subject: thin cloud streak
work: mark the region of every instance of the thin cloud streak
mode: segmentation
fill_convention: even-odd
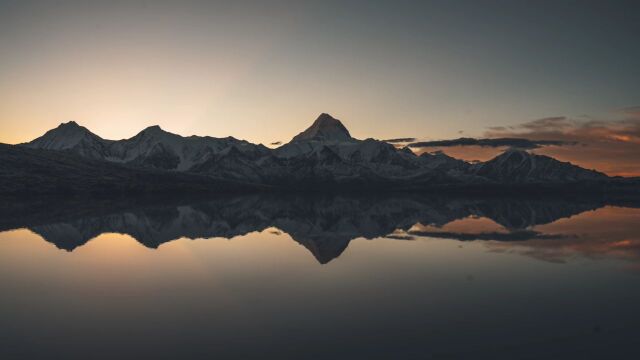
[[[406,138],[398,138],[383,140],[382,141],[390,143],[407,143],[414,142],[418,139],[412,137],[408,137]]]
[[[408,146],[413,148],[436,147],[472,146],[491,147],[515,147],[525,149],[536,149],[545,146],[555,146],[576,145],[577,143],[573,141],[549,140],[531,140],[524,138],[484,138],[480,139],[474,138],[461,138],[450,140],[443,140],[416,142],[408,144]]]

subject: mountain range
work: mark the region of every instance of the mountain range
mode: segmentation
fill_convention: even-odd
[[[389,143],[373,139],[354,139],[341,121],[323,113],[310,126],[287,143],[275,149],[230,137],[189,136],[185,137],[165,131],[158,126],[150,126],[131,138],[116,141],[104,139],[75,122],[63,123],[29,143],[0,146],[0,193],[46,193],[168,192],[172,191],[219,192],[257,190],[377,189],[418,191],[423,190],[472,189],[479,191],[514,188],[543,189],[560,186],[572,189],[589,188],[614,183],[619,187],[637,189],[637,180],[615,179],[601,173],[514,147],[486,162],[470,163],[449,156],[441,152],[416,154],[408,148],[397,148]]]
[[[232,238],[254,232],[268,231],[288,233],[292,239],[308,249],[320,263],[326,263],[338,257],[354,238],[410,240],[414,237],[444,238],[462,240],[481,240],[516,241],[558,239],[565,235],[538,232],[534,227],[605,206],[621,204],[597,199],[565,199],[557,196],[549,197],[519,198],[435,196],[430,194],[406,194],[402,193],[359,196],[336,194],[253,194],[241,196],[221,196],[215,199],[195,200],[153,198],[144,200],[139,199],[86,201],[82,199],[64,199],[28,201],[8,201],[0,204],[0,232],[20,228],[28,228],[61,249],[72,251],[103,233],[129,234],[146,247],[156,248],[167,242],[181,238]],[[443,229],[448,223],[471,218],[486,218],[494,222],[500,230],[453,232]],[[638,208],[639,203],[626,205]]]

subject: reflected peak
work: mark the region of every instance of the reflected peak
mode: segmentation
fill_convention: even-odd
[[[49,204],[18,205],[6,204],[0,208],[0,231],[4,230],[27,227],[61,249],[72,250],[103,233],[113,232],[130,235],[148,248],[156,248],[162,244],[180,238],[231,238],[270,228],[277,228],[308,249],[320,263],[326,263],[339,256],[354,238],[376,239],[391,234],[408,240],[409,236],[424,236],[462,240],[484,240],[521,241],[535,239],[546,239],[554,234],[540,234],[529,229],[534,226],[548,223],[603,206],[599,201],[568,202],[563,200],[484,198],[448,198],[412,196],[359,197],[343,196],[256,196],[228,197],[185,204],[174,201],[146,205],[135,201],[122,203],[105,201],[91,202],[74,201]],[[461,234],[440,228],[452,222],[473,218],[487,218],[502,229],[505,233]],[[437,230],[412,230],[415,224],[431,227]]]

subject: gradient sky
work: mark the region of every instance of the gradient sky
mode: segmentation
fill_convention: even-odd
[[[286,141],[309,125],[323,111],[341,119],[355,137],[440,139],[483,135],[491,126],[514,126],[540,118],[559,116],[610,119],[621,109],[640,105],[640,1],[228,1],[0,1],[0,142],[17,143],[31,140],[63,121],[75,120],[106,139],[128,138],[147,126],[159,123],[166,130],[185,135],[233,136],[255,142]]]

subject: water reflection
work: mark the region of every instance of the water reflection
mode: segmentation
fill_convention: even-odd
[[[169,199],[114,201],[61,200],[32,202],[0,202],[0,359],[56,358],[67,359],[265,359],[315,359],[536,358],[636,358],[640,323],[640,278],[635,270],[640,254],[637,226],[640,210],[631,204],[614,204],[599,200],[460,198],[409,196],[375,197],[323,196],[252,196],[194,201]]]
[[[640,253],[640,239],[635,226],[640,218],[640,211],[634,202],[614,207],[600,199],[454,198],[412,195],[361,197],[331,195],[315,196],[254,196],[226,197],[194,202],[173,200],[87,201],[78,200],[25,202],[5,202],[0,209],[0,231],[26,227],[60,249],[72,251],[102,234],[117,233],[129,235],[145,246],[153,249],[179,238],[231,238],[272,228],[271,233],[277,235],[283,232],[310,251],[319,263],[325,264],[341,255],[355,238],[377,239],[412,240],[423,237],[463,241],[484,240],[491,249],[497,251],[514,251],[548,261],[561,262],[578,253],[593,257],[610,255],[636,261]]]

